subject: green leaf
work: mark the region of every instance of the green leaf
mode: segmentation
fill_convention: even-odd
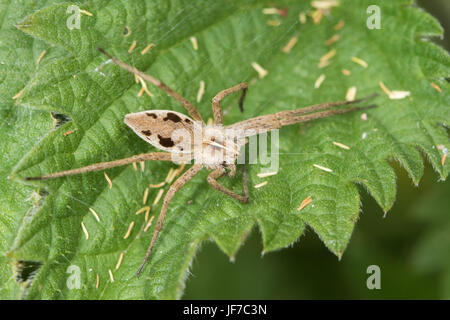
[[[18,129],[2,130],[3,143],[10,145],[6,138],[10,131],[22,149],[29,151],[18,163],[12,174],[14,180],[5,194],[26,207],[21,211],[12,204],[10,214],[21,212],[4,243],[10,261],[40,261],[41,266],[24,294],[29,299],[115,299],[180,298],[189,265],[201,241],[211,238],[232,258],[256,223],[261,231],[265,253],[289,246],[310,226],[333,253],[341,257],[349,241],[360,211],[359,184],[367,189],[385,212],[392,207],[396,191],[395,173],[387,161],[393,159],[400,162],[416,185],[424,172],[421,151],[443,180],[448,174],[449,164],[441,165],[442,147],[450,147],[446,128],[450,120],[448,85],[450,58],[444,50],[421,38],[443,34],[439,24],[430,16],[405,0],[389,1],[344,0],[316,25],[310,17],[305,25],[299,22],[299,13],[311,11],[310,2],[284,1],[280,6],[287,9],[287,16],[263,14],[262,9],[270,5],[264,1],[141,1],[113,2],[101,0],[49,5],[7,24],[15,38],[2,70],[15,70],[24,77],[22,84],[2,72],[5,110],[25,110],[39,118],[16,118],[12,123],[32,133],[20,133]],[[102,172],[92,173],[45,182],[39,186],[49,194],[31,209],[11,188],[20,188],[31,193],[30,187],[20,185],[22,176],[34,176],[133,155],[154,149],[134,135],[123,123],[124,114],[151,109],[182,109],[173,99],[149,86],[154,97],[137,97],[140,87],[130,74],[110,63],[95,50],[101,46],[115,56],[161,79],[191,101],[195,101],[200,81],[206,82],[206,91],[198,108],[205,119],[212,116],[209,100],[220,90],[244,81],[251,82],[243,116],[236,106],[237,96],[224,102],[227,125],[251,117],[328,101],[342,100],[351,86],[358,87],[358,98],[374,92],[382,93],[376,100],[378,107],[367,112],[367,121],[361,118],[360,112],[280,129],[279,174],[262,179],[257,176],[264,166],[259,164],[248,166],[251,202],[244,206],[208,187],[204,171],[177,193],[170,206],[162,233],[142,277],[137,280],[135,273],[144,255],[154,227],[143,233],[144,216],[135,214],[142,206],[144,191],[149,184],[163,181],[174,164],[146,162],[144,173],[130,166],[107,170],[114,186],[110,190]],[[366,29],[367,6],[380,5],[382,29]],[[82,14],[80,29],[68,29],[69,5],[76,5],[93,15]],[[62,113],[71,120],[42,134],[50,125],[42,110]],[[380,80],[391,90],[411,91],[411,96],[402,100],[391,100],[379,89]],[[67,284],[75,274],[67,272],[69,266],[78,266],[81,278],[81,289],[71,289]],[[319,59],[333,48],[337,50],[328,67],[318,69]],[[221,178],[225,185],[240,192],[242,187],[239,175],[235,178]],[[252,66],[254,61],[270,72],[261,80]],[[287,55],[282,49],[294,35],[299,41]],[[319,89],[314,88],[315,80],[323,73],[327,77]],[[39,50],[32,46],[19,50],[34,39],[41,39]],[[337,33],[341,39],[328,47],[324,42]],[[352,56],[368,62],[367,69],[351,61]],[[149,42],[157,44],[146,55],[139,54]],[[309,196],[313,202],[298,212],[299,204]],[[156,220],[161,206],[160,202],[150,209]],[[158,189],[150,189],[148,204],[155,199]],[[346,22],[342,31],[333,28],[342,18]],[[198,39],[198,50],[194,50],[190,40],[193,35]],[[134,227],[128,239],[123,238],[132,222]],[[86,241],[81,225],[82,221],[90,235]],[[36,67],[36,59],[45,48],[46,53]],[[10,97],[24,88],[15,103]],[[320,171],[314,164],[329,168],[332,172]],[[268,180],[268,185],[257,189],[253,186]],[[137,44],[132,54],[127,52],[133,41]],[[348,145],[350,150],[340,148],[332,142]],[[341,69],[351,70],[351,76],[342,75]],[[279,27],[267,23],[272,20],[280,20]],[[438,92],[431,84],[436,83],[444,92]],[[94,209],[101,221],[96,219],[89,209]],[[11,29],[14,22],[23,32]],[[120,268],[114,269],[123,252]],[[124,37],[125,27],[132,33]],[[16,162],[22,155],[14,154]]]
[[[32,206],[34,202],[38,201],[39,195],[35,187],[27,186],[7,179],[14,166],[48,131],[51,127],[52,120],[48,113],[37,110],[32,110],[15,106],[12,98],[28,83],[36,71],[36,60],[42,50],[48,46],[43,41],[32,38],[17,30],[14,24],[25,16],[45,5],[47,1],[39,1],[27,2],[17,5],[1,1],[0,6],[0,117],[0,147],[2,151],[0,155],[0,175],[2,183],[0,184],[0,296],[4,299],[13,299],[21,296],[21,291],[27,286],[27,282],[17,283],[15,271],[17,267],[17,263],[6,255],[20,228],[26,214],[30,214],[33,210]]]

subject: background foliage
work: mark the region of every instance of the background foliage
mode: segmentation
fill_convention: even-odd
[[[2,157],[2,176],[6,177],[14,168],[13,179],[3,185],[1,229],[2,237],[1,295],[11,298],[176,298],[183,292],[185,271],[201,240],[212,238],[227,255],[234,258],[242,242],[258,222],[265,253],[287,246],[297,239],[309,224],[333,253],[340,257],[349,242],[359,211],[358,191],[364,193],[366,188],[384,212],[390,209],[396,196],[395,173],[385,160],[391,158],[399,161],[416,185],[422,177],[423,166],[417,145],[443,180],[448,174],[448,165],[440,166],[441,154],[435,146],[448,143],[447,132],[437,124],[448,122],[448,84],[441,78],[448,75],[449,58],[441,49],[419,39],[423,36],[440,35],[441,29],[431,17],[409,6],[411,1],[379,2],[386,17],[384,30],[371,32],[364,28],[368,1],[359,0],[336,9],[319,25],[299,25],[298,13],[309,9],[309,2],[284,1],[278,4],[288,7],[288,13],[278,28],[270,27],[261,11],[268,4],[259,1],[213,2],[127,2],[89,1],[78,4],[84,9],[94,13],[93,17],[83,16],[83,28],[78,32],[71,32],[65,27],[67,3],[44,2],[3,3],[2,46],[2,143],[7,151]],[[251,86],[245,117],[292,108],[321,101],[342,99],[349,86],[357,84],[360,96],[378,90],[378,80],[413,92],[413,97],[402,101],[390,101],[385,96],[378,100],[380,107],[369,113],[369,121],[363,122],[357,114],[318,122],[312,125],[284,129],[281,136],[283,154],[280,173],[258,192],[252,188],[252,204],[241,206],[207,188],[203,174],[180,193],[172,204],[165,230],[143,280],[136,280],[134,273],[145,249],[150,232],[139,236],[144,221],[133,214],[141,207],[143,191],[148,184],[163,180],[171,164],[147,164],[145,175],[128,167],[107,171],[115,185],[110,191],[101,173],[50,181],[40,187],[20,185],[18,177],[55,171],[150,150],[122,125],[123,114],[139,110],[174,105],[172,100],[153,89],[155,97],[135,98],[140,86],[133,85],[132,76],[111,65],[100,65],[105,59],[96,53],[95,46],[103,46],[116,55],[162,78],[190,99],[194,101],[200,79],[207,82],[207,92],[199,107],[205,118],[211,113],[207,98],[225,87],[257,77],[250,62],[257,61],[269,70],[270,75]],[[346,21],[332,66],[326,68],[327,80],[318,91],[311,86],[322,71],[317,69],[318,59],[330,49],[322,43],[334,33],[332,28],[345,15]],[[82,290],[69,290],[66,285],[68,265],[79,265],[82,270]],[[25,261],[28,268],[40,267],[33,281],[15,282],[16,261]],[[434,270],[419,253],[414,262],[420,272],[442,270],[443,262],[435,259]],[[57,127],[47,111],[61,112],[72,120]],[[123,251],[125,258],[112,283],[107,275]],[[293,35],[301,40],[287,56],[280,50]],[[370,68],[362,69],[349,61],[351,55],[369,60]],[[345,153],[332,146],[333,139],[351,145],[352,151]],[[315,202],[298,214],[297,206],[309,194]],[[312,169],[312,164],[318,162],[335,170],[332,175]],[[150,42],[158,43],[149,55],[142,56],[137,52]],[[137,223],[131,238],[124,240],[123,236],[131,220]],[[258,183],[258,165],[250,168],[250,185]],[[425,239],[417,252],[425,252],[438,241]],[[229,123],[243,118],[233,107],[227,116]],[[201,46],[195,53],[188,39],[195,34]],[[81,220],[87,225],[91,237],[86,241],[80,227]],[[126,51],[134,38],[139,46],[131,57]],[[89,212],[89,206],[100,212],[101,223],[97,223]],[[445,89],[441,96],[429,85],[431,80]],[[352,69],[352,77],[345,79],[339,72],[344,67]],[[226,180],[227,186],[240,188],[239,180]],[[132,30],[131,37],[122,37],[124,25]],[[37,66],[36,59],[44,49],[48,52]],[[94,287],[97,273],[101,278],[99,290]],[[305,259],[312,260],[321,249],[317,249]],[[16,102],[10,98],[24,88]],[[306,275],[309,280],[327,277]],[[217,296],[227,295],[223,288]],[[73,135],[62,134],[73,129]]]

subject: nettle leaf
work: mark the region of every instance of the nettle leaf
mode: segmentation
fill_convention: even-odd
[[[212,117],[210,100],[218,91],[244,81],[251,83],[243,114],[236,108],[237,96],[225,101],[226,124],[255,116],[324,102],[344,99],[349,88],[356,85],[358,98],[379,91],[378,107],[367,112],[367,121],[359,112],[280,129],[279,174],[261,179],[257,175],[266,165],[248,165],[251,202],[244,206],[208,187],[204,171],[176,194],[170,206],[162,233],[142,277],[137,280],[135,273],[144,255],[154,227],[143,233],[144,216],[135,214],[143,205],[144,191],[149,184],[163,181],[174,164],[147,162],[143,172],[130,166],[106,170],[114,186],[110,189],[102,171],[49,181],[39,185],[49,194],[20,221],[20,229],[8,250],[12,261],[35,261],[42,264],[24,295],[28,298],[105,299],[180,298],[189,265],[201,241],[212,238],[232,259],[255,224],[261,229],[265,253],[291,245],[309,225],[335,255],[341,257],[349,241],[360,210],[359,184],[366,188],[385,212],[391,208],[396,194],[395,174],[388,161],[392,159],[400,162],[417,185],[423,173],[422,153],[431,163],[441,179],[446,179],[449,164],[442,165],[443,147],[449,147],[447,128],[450,119],[448,85],[450,59],[447,52],[422,38],[442,35],[441,26],[430,16],[412,5],[412,1],[343,1],[316,25],[309,16],[305,25],[299,22],[299,13],[312,11],[309,1],[284,1],[279,3],[282,15],[264,15],[262,9],[272,5],[264,1],[91,1],[50,5],[18,20],[18,28],[30,36],[44,41],[48,52],[22,85],[23,90],[16,102],[16,109],[52,111],[63,114],[71,120],[51,130],[40,140],[35,138],[39,119],[16,121],[33,132],[24,135],[29,151],[20,161],[12,174],[19,185],[22,176],[34,176],[155,150],[130,131],[123,122],[124,114],[151,109],[182,109],[173,99],[149,86],[154,96],[137,97],[140,87],[131,75],[110,63],[95,50],[101,46],[115,56],[164,81],[188,99],[195,102],[200,81],[206,82],[206,92],[197,106],[205,119]],[[367,8],[373,4],[380,6],[382,29],[366,28]],[[67,28],[68,8],[76,4],[82,11],[79,30]],[[410,96],[401,100],[391,100],[379,89],[380,80],[391,90],[410,91]],[[221,179],[227,187],[242,191],[240,175]],[[332,49],[337,50],[328,67],[318,68],[320,58]],[[161,204],[151,205],[159,189],[150,189],[148,200],[156,220]],[[269,71],[261,80],[252,65],[254,61]],[[294,36],[299,42],[286,54],[282,49]],[[322,74],[327,76],[320,88],[314,89],[315,80]],[[299,204],[309,196],[313,202],[298,212]],[[353,62],[352,56],[368,62],[367,69]],[[339,41],[327,46],[324,41],[339,34]],[[139,53],[150,43],[157,44],[146,55]],[[199,50],[194,49],[189,39],[195,35]],[[87,241],[81,227],[82,221],[90,235]],[[73,288],[77,276],[81,276],[80,289]],[[341,30],[334,28],[341,19],[346,23]],[[338,148],[333,141],[349,146],[349,150]],[[129,237],[123,239],[132,222],[134,226]],[[269,181],[263,188],[253,188],[262,181]],[[329,168],[332,172],[321,171],[314,164]],[[132,53],[127,53],[134,40],[137,46]],[[431,86],[432,82],[442,88],[441,93]],[[351,71],[349,76],[342,75],[342,68]],[[100,221],[95,218],[89,207],[98,214]],[[120,268],[115,267],[123,253]],[[13,68],[15,62],[9,61],[8,68]],[[19,72],[27,67],[18,65]]]
[[[40,54],[48,45],[41,40],[30,37],[17,29],[15,25],[20,19],[45,5],[51,1],[39,1],[15,3],[0,1],[0,120],[0,147],[2,151],[0,155],[0,175],[2,183],[0,183],[0,296],[4,299],[13,299],[21,296],[22,289],[30,283],[22,276],[18,263],[6,256],[26,214],[33,210],[33,204],[38,204],[41,197],[35,187],[18,183],[7,178],[16,164],[52,127],[52,120],[48,112],[17,107],[13,98],[30,80],[37,70],[36,62]],[[53,48],[49,55],[63,53],[57,48]],[[20,283],[15,281],[20,278]]]

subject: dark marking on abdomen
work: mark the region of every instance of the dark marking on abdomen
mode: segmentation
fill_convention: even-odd
[[[173,147],[175,143],[174,142],[171,138],[163,138],[162,136],[158,134],[159,143],[164,147]]]
[[[141,131],[141,133],[147,136],[150,136],[151,135],[151,131],[149,130],[145,130]]]
[[[170,120],[176,123],[181,121],[181,118],[179,116],[174,113],[170,112],[168,112],[166,116],[166,118],[162,119],[165,121]]]

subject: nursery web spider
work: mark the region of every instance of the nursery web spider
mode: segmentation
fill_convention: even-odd
[[[151,152],[109,162],[102,162],[79,168],[50,174],[38,177],[27,177],[26,180],[42,180],[95,171],[147,160],[174,161],[174,155],[180,157],[177,162],[195,160],[194,164],[171,185],[164,198],[163,203],[154,233],[144,259],[137,272],[137,277],[141,273],[150,255],[154,245],[162,228],[169,204],[175,193],[205,167],[211,171],[207,178],[207,182],[215,189],[243,203],[248,203],[248,190],[244,173],[244,194],[240,195],[220,184],[217,180],[225,174],[234,176],[236,169],[236,161],[240,149],[245,143],[245,137],[280,128],[284,126],[375,107],[375,105],[342,109],[326,110],[334,107],[358,103],[373,98],[375,94],[357,100],[323,103],[302,108],[260,116],[246,120],[224,127],[222,123],[222,116],[221,100],[231,94],[242,90],[242,95],[239,101],[239,106],[242,110],[243,103],[248,87],[248,83],[241,83],[232,87],[219,92],[212,100],[212,108],[214,121],[213,125],[207,126],[195,106],[164,83],[111,56],[102,49],[97,49],[122,68],[151,83],[177,100],[186,110],[191,118],[177,112],[169,110],[151,110],[125,115],[125,122],[137,135],[157,148],[167,152]],[[201,130],[200,143],[192,143],[194,136]],[[177,130],[186,134],[174,137]]]

